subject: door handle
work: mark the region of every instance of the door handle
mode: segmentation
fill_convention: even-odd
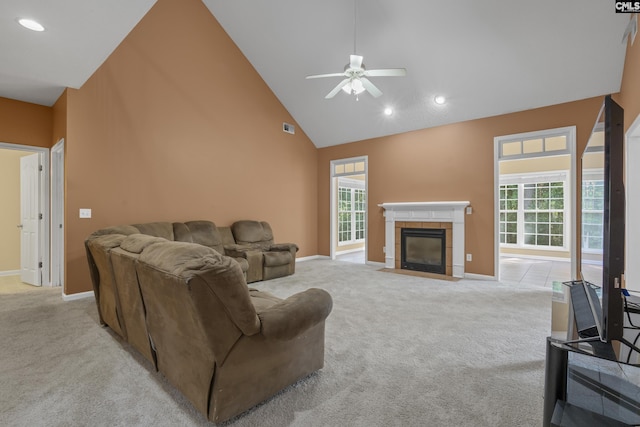
[[[22,229],[23,228],[23,224],[19,224],[18,226],[17,224],[17,228],[21,228]]]

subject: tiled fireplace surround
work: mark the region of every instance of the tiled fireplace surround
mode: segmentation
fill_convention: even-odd
[[[385,268],[400,269],[400,228],[423,228],[446,229],[446,275],[460,278],[464,277],[464,212],[469,203],[468,201],[458,201],[454,202],[421,202],[385,203],[378,205],[385,209]]]

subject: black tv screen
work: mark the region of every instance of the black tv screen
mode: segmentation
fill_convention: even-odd
[[[624,269],[625,221],[625,198],[623,172],[624,164],[624,144],[623,109],[608,95],[605,99],[595,124],[592,134],[582,155],[581,164],[582,179],[581,188],[582,193],[581,214],[582,227],[581,234],[581,272],[582,280],[598,287],[599,300],[596,308],[599,312],[595,316],[598,322],[598,331],[602,341],[621,340],[623,333],[623,304],[621,286]]]

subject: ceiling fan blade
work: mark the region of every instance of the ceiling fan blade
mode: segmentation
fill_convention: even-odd
[[[364,88],[375,98],[376,98],[382,95],[382,93],[371,81],[364,77],[361,77],[360,80]]]
[[[334,97],[346,84],[348,84],[351,79],[347,78],[342,81],[330,92],[325,96],[325,99],[329,99]]]
[[[339,77],[344,76],[344,73],[331,73],[327,74],[323,74],[306,76],[305,78],[308,79],[322,78],[329,77]]]
[[[350,55],[350,63],[349,67],[352,68],[362,68],[363,57],[358,55]]]
[[[402,68],[396,68],[392,69],[385,69],[365,70],[364,73],[365,76],[379,77],[388,76],[406,76],[406,69]]]

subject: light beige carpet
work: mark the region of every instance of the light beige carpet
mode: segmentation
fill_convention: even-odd
[[[334,310],[327,320],[325,368],[228,423],[234,426],[537,426],[541,425],[542,412],[545,339],[550,333],[551,289],[471,280],[452,282],[381,272],[375,267],[325,260],[299,262],[294,276],[251,285],[284,297],[310,287],[324,288],[334,296]],[[93,299],[62,302],[59,289],[47,289],[0,297],[0,426],[197,426],[210,425],[169,383],[127,345],[99,325]]]

